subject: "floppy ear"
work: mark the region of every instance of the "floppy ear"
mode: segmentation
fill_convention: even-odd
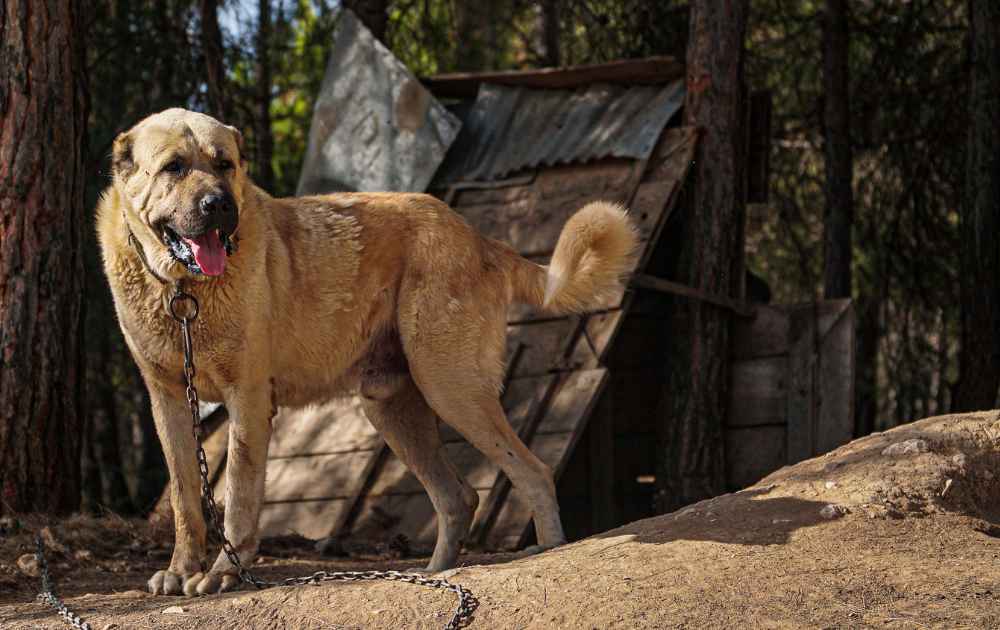
[[[242,134],[236,127],[227,125],[226,127],[234,136],[238,149],[241,164],[246,164],[246,159],[244,149],[244,139]]]
[[[132,152],[133,144],[133,140],[129,132],[123,132],[117,136],[113,144],[112,159],[111,163],[112,173],[115,177],[120,177],[125,180],[132,175],[136,169]]]

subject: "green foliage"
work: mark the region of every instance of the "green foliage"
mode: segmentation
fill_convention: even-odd
[[[850,92],[852,115],[852,143],[855,159],[855,297],[860,303],[873,302],[879,308],[878,354],[879,416],[885,426],[949,409],[950,386],[956,379],[958,296],[958,218],[966,121],[966,3],[960,0],[914,0],[910,2],[851,2]],[[780,301],[810,300],[821,293],[823,188],[824,172],[822,149],[821,3],[789,3],[778,0],[755,0],[753,8],[758,21],[751,30],[748,71],[752,85],[769,88],[774,96],[772,204],[752,211],[761,229],[748,231],[752,266],[769,278]]]

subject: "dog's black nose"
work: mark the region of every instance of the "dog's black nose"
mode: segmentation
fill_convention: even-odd
[[[207,216],[216,215],[226,215],[235,213],[235,204],[231,196],[227,194],[210,194],[203,197],[199,203],[199,208],[202,213]]]

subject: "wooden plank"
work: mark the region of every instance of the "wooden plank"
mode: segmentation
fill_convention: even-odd
[[[327,455],[310,455],[277,459],[268,462],[265,501],[319,500],[328,498],[349,499],[373,456],[375,450],[366,450],[351,453]]]
[[[262,506],[260,520],[261,537],[281,536],[291,534],[298,534],[315,541],[328,536],[337,529],[336,524],[349,508],[348,500],[342,500],[266,503]]]
[[[727,296],[708,293],[692,287],[671,281],[644,274],[638,274],[632,277],[632,285],[639,288],[650,289],[698,300],[732,310],[736,314],[743,317],[752,318],[755,312],[754,306]]]
[[[593,201],[609,201],[626,202],[631,194],[630,181],[634,160],[606,159],[597,162],[551,167],[540,172],[529,192],[519,188],[490,191],[489,203],[470,203],[478,198],[470,195],[475,192],[481,199],[486,191],[469,191],[458,195],[455,210],[469,221],[482,234],[509,244],[524,255],[529,255],[553,251],[563,226],[570,216],[587,203]]]
[[[725,430],[725,444],[727,464],[727,483],[731,492],[751,485],[786,464],[786,428],[779,426],[764,426],[747,428],[729,428]]]
[[[544,89],[572,89],[594,83],[637,84],[656,84],[665,83],[684,76],[684,64],[672,57],[656,56],[642,59],[614,61],[607,63],[532,70],[473,73],[452,73],[420,78],[425,86],[438,98],[476,98],[480,83],[488,83]]]
[[[786,423],[788,387],[788,358],[783,356],[754,359],[747,359],[731,362],[730,410],[726,426],[733,427]]]
[[[733,343],[731,353],[733,360],[739,360],[788,355],[789,330],[790,322],[788,309],[777,306],[758,304],[755,308],[755,318],[736,318],[733,323]]]
[[[659,217],[650,231],[647,245],[638,259],[636,267],[638,271],[644,270],[648,265],[670,213],[675,205],[693,159],[698,139],[698,130],[692,126],[666,129],[660,139],[660,145],[654,152],[653,158],[662,160],[658,165],[651,160],[645,176],[646,181],[662,181],[670,183],[670,193],[663,206]]]
[[[822,338],[818,375],[819,399],[819,415],[814,456],[828,452],[853,439],[854,422],[855,348],[855,312],[853,306],[848,306]]]
[[[444,455],[474,489],[488,490],[493,486],[499,469],[466,441],[444,444]],[[424,492],[423,486],[398,458],[390,452],[387,456],[380,472],[366,492],[367,497],[385,494],[419,494]]]
[[[569,363],[584,369],[590,369],[603,365],[622,324],[624,317],[625,309],[615,309],[610,311],[602,312],[585,316],[584,325],[574,347]]]
[[[787,401],[787,462],[791,464],[810,458],[815,449],[816,440],[817,400],[815,388],[816,382],[816,363],[819,337],[817,336],[816,321],[812,311],[800,309],[790,312],[788,368],[789,372],[789,387]]]
[[[373,448],[378,440],[377,432],[364,416],[359,398],[353,397],[330,401],[326,404],[295,409],[281,409],[275,419],[275,426],[268,452],[269,458],[343,452]]]
[[[509,363],[510,357],[516,348],[522,347],[520,359],[512,374],[513,379],[546,374],[555,369],[566,369],[572,366],[566,356],[567,344],[572,343],[572,336],[577,331],[578,323],[574,318],[564,317],[556,319],[527,323],[508,327],[507,346],[507,356],[505,360]]]
[[[571,373],[560,386],[536,433],[529,443],[532,450],[540,459],[551,467],[557,480],[565,467],[576,444],[607,381],[608,371],[602,368]],[[486,513],[482,516],[490,521],[483,523],[474,531],[479,534],[479,540],[485,542],[488,547],[495,547],[500,541],[517,535],[522,543],[530,525],[531,511],[518,500],[512,501],[509,495],[496,516]],[[567,431],[553,432],[563,427],[569,427]],[[493,493],[503,491],[495,487]]]

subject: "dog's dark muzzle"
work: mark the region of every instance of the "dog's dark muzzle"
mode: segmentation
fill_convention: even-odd
[[[198,209],[205,222],[204,231],[218,229],[223,235],[231,235],[235,233],[238,223],[238,213],[235,201],[231,195],[227,193],[206,195],[198,202]]]

